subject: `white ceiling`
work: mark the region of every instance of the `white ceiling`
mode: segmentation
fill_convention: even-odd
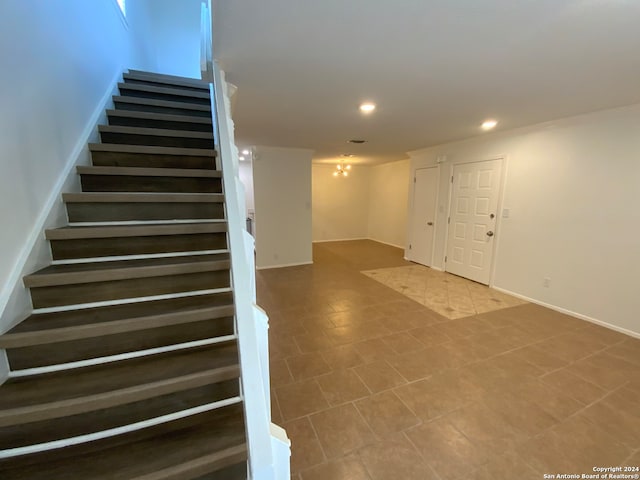
[[[489,116],[499,120],[498,131],[587,112],[640,102],[640,0],[219,0],[214,9],[214,52],[230,82],[238,86],[235,115],[237,144],[308,148],[315,150],[314,161],[333,161],[342,153],[358,154],[352,163],[380,163],[406,158],[407,151],[482,134],[478,125]],[[377,102],[377,111],[368,117],[360,114],[357,108],[363,99]],[[369,140],[365,145],[351,146],[345,142],[353,137]]]

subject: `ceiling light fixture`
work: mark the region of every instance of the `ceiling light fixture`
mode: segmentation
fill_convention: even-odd
[[[362,103],[359,107],[360,111],[366,114],[373,112],[376,109],[376,105],[374,103],[366,102],[367,103]]]
[[[244,155],[249,155],[250,151],[247,149],[243,149],[241,153]]]
[[[366,140],[358,139],[351,139],[346,142],[348,143],[357,144],[361,144],[366,143]]]
[[[345,153],[341,154],[342,157],[350,158],[355,157],[355,154]]]
[[[351,165],[344,165],[341,163],[336,166],[336,171],[332,172],[334,177],[342,176],[347,177],[349,172],[347,171],[351,170]]]
[[[484,130],[490,130],[494,128],[497,124],[498,123],[496,120],[490,119],[489,120],[485,120],[481,125],[481,128]]]
[[[240,156],[238,157],[240,161],[244,161],[245,159],[245,157],[244,156]]]

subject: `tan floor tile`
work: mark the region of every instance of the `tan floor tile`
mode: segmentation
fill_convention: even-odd
[[[484,404],[503,418],[516,429],[521,433],[523,438],[528,438],[539,434],[558,424],[558,420],[535,403],[510,391],[495,391],[488,395],[483,400]]]
[[[455,369],[442,372],[427,379],[396,388],[394,391],[403,402],[419,417],[424,421],[428,421],[460,408],[469,403],[480,400],[487,393],[478,380],[466,370]]]
[[[618,465],[630,455],[631,451],[612,436],[603,431],[585,418],[580,416],[574,416],[559,425],[521,446],[517,450],[533,468],[543,472],[591,473],[594,465],[603,466]]]
[[[504,479],[533,480],[539,480],[543,478],[544,472],[540,472],[536,471],[527,464],[521,456],[516,453],[508,450],[507,452],[492,458],[488,463],[477,470],[467,477],[470,480],[493,480]]]
[[[280,426],[284,422],[279,404],[274,389],[272,388],[270,393],[271,411],[271,421],[276,424]]]
[[[391,335],[382,338],[384,342],[388,344],[396,353],[403,353],[423,349],[424,345],[421,343],[414,337],[405,332],[402,332]]]
[[[291,476],[297,480],[361,480],[431,478],[432,471],[423,469],[410,447],[414,443],[439,480],[501,480],[541,478],[543,473],[569,472],[596,464],[640,463],[637,434],[640,417],[640,341],[534,304],[529,304],[476,283],[404,261],[400,250],[368,241],[322,243],[314,245],[314,265],[257,271],[258,297],[270,316],[270,355],[272,378],[272,421],[294,421],[289,433],[294,442],[294,469],[322,461]],[[287,362],[297,364],[297,378],[326,371],[312,379],[292,383]],[[329,460],[316,458],[319,444],[333,447]],[[407,427],[401,434],[386,435],[415,421],[417,417],[425,423]],[[308,422],[322,425],[315,438],[308,430]],[[421,379],[409,384],[391,363],[411,379]],[[350,401],[332,409],[327,397],[333,402]],[[363,270],[376,272],[381,278],[361,274]],[[317,358],[317,362],[300,362],[295,360]]]
[[[640,339],[628,338],[626,340],[608,348],[605,352],[610,355],[624,360],[627,362],[632,363],[640,367]]]
[[[374,432],[382,438],[417,425],[420,421],[391,390],[355,402],[356,407]]]
[[[550,386],[565,393],[569,396],[585,405],[587,405],[603,397],[607,392],[594,384],[574,375],[565,369],[561,369],[541,377],[541,381]]]
[[[352,404],[342,405],[313,415],[310,418],[324,451],[328,458],[340,457],[375,441],[375,436],[366,423]]]
[[[336,370],[328,374],[316,378],[327,399],[332,406],[338,405],[346,402],[350,402],[354,400],[369,396],[370,392],[354,371],[350,370]]]
[[[297,346],[298,352],[305,353],[310,353],[328,349],[335,346],[329,338],[321,332],[315,332],[300,335],[296,335],[293,337]]]
[[[521,441],[526,438],[521,431],[508,422],[496,412],[479,403],[474,403],[446,415],[444,418],[452,424],[473,443],[482,447],[486,452],[497,451],[503,451],[515,442]]]
[[[593,339],[579,338],[576,333],[566,333],[568,334],[558,335],[536,345],[538,348],[550,354],[567,361],[574,362],[578,360],[592,355],[606,347],[602,342]]]
[[[365,363],[363,358],[359,354],[356,349],[355,345],[348,345],[346,346],[334,347],[334,348],[322,351],[323,358],[332,369],[341,369],[354,367]]]
[[[535,345],[529,345],[513,351],[512,353],[523,360],[536,366],[545,372],[551,372],[559,369],[567,365],[568,361],[559,358],[539,348]]]
[[[309,380],[302,382],[298,382],[275,389],[276,394],[283,418],[287,420],[293,419],[313,413],[330,407],[326,399],[325,399],[319,386],[315,380]]]
[[[514,388],[514,394],[526,399],[539,407],[558,421],[563,420],[577,412],[583,408],[584,404],[572,398],[560,391],[550,391],[541,380],[532,380],[521,383]]]
[[[368,363],[374,361],[383,359],[388,356],[395,354],[395,351],[386,343],[382,339],[378,338],[357,343],[354,346],[359,355]]]
[[[405,378],[409,381],[415,381],[429,376],[443,370],[463,364],[465,359],[462,353],[458,351],[452,346],[442,344],[427,349],[416,351],[394,356],[387,359],[390,364]]]
[[[443,480],[455,479],[467,474],[483,464],[486,457],[483,451],[469,440],[449,422],[438,420],[417,427],[405,433],[422,456]]]
[[[270,359],[276,359],[285,358],[292,355],[299,355],[301,352],[293,338],[294,337],[282,337],[275,335],[272,331],[269,334],[269,349]]]
[[[521,359],[513,353],[506,353],[472,365],[469,368],[485,385],[494,387],[507,386],[518,384],[529,379],[538,377],[544,372],[537,367]]]
[[[423,327],[410,330],[408,333],[414,337],[426,346],[432,346],[447,342],[452,340],[452,338],[440,330],[436,329],[432,326]]]
[[[625,445],[634,450],[640,448],[640,416],[636,416],[631,412],[638,409],[638,404],[634,402],[630,403],[617,393],[614,393],[590,406],[580,414]]]
[[[385,361],[382,360],[353,368],[372,393],[375,393],[408,383],[403,377]]]
[[[305,380],[316,376],[322,375],[331,371],[331,369],[320,353],[310,353],[295,356],[287,357],[286,362],[293,377],[297,381]]]
[[[272,387],[277,387],[293,383],[294,380],[284,359],[280,359],[276,360],[270,360],[270,378]]]
[[[359,453],[370,475],[372,480],[389,480],[393,479],[410,480],[440,480],[433,471],[422,459],[415,449],[405,437],[394,436],[393,438],[362,448]]]
[[[308,418],[304,417],[299,419],[287,422],[282,425],[291,441],[291,472],[294,473],[321,463],[325,460],[324,454],[314,430]]]
[[[302,480],[371,480],[362,462],[357,455],[351,455],[340,459],[334,460],[307,470],[301,473]]]
[[[568,371],[607,390],[616,388],[631,380],[640,380],[640,370],[633,364],[621,359],[605,353],[598,354],[581,360],[567,367]]]

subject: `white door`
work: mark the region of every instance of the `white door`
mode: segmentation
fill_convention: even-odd
[[[415,262],[428,266],[432,266],[432,256],[435,226],[438,181],[439,177],[439,167],[416,169],[414,180],[413,205],[411,224],[411,234],[409,255],[409,259]]]
[[[491,271],[496,221],[500,187],[502,161],[500,159],[454,165],[448,235],[448,243],[446,263],[446,271],[488,285]]]

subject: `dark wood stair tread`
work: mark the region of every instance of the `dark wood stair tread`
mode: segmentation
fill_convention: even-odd
[[[72,479],[111,480],[115,479],[140,480],[185,480],[197,478],[220,469],[246,461],[247,455],[242,405],[232,405],[227,407],[147,429],[141,432],[133,432],[118,437],[31,455],[26,458],[8,459],[0,462],[0,476],[5,480],[29,479],[34,480],[67,480]]]
[[[215,149],[204,149],[186,148],[139,145],[133,145],[110,143],[90,143],[89,146],[90,151],[95,152],[123,153],[132,154],[163,155],[188,156],[209,157],[216,157],[217,153]]]
[[[194,388],[239,376],[238,354],[236,342],[231,341],[206,346],[163,353],[33,376],[11,378],[3,384],[0,399],[0,427],[78,414],[133,402],[186,389]]]
[[[196,255],[142,259],[51,265],[23,278],[26,287],[32,288],[56,285],[65,285],[74,284],[160,276],[228,269],[230,265],[229,254],[225,253]]]
[[[220,406],[239,402],[239,381],[231,375],[229,379],[195,388],[117,406],[111,408],[74,415],[0,428],[0,451],[51,442],[105,431],[183,411],[221,401]]]
[[[117,107],[117,103],[134,105],[151,106],[167,108],[179,110],[188,110],[204,112],[211,112],[211,107],[208,105],[203,105],[185,102],[179,102],[167,100],[162,100],[151,98],[128,96],[114,96],[113,101]]]
[[[163,86],[156,86],[133,83],[128,83],[118,83],[118,87],[121,92],[124,90],[162,94],[174,96],[203,99],[210,99],[209,90],[196,91],[192,91],[176,88],[171,88],[170,84]]]
[[[107,116],[110,117],[133,118],[143,120],[151,120],[169,122],[187,123],[202,124],[211,126],[213,121],[209,118],[196,116],[176,115],[130,110],[121,110],[111,109],[106,111]]]
[[[213,140],[213,132],[205,132],[182,130],[176,130],[156,128],[148,128],[124,126],[100,125],[98,129],[100,133],[112,133],[132,135],[152,136],[173,137],[201,139],[208,139]]]
[[[128,73],[123,73],[123,79],[125,80],[151,81],[170,85],[191,87],[209,91],[209,83],[200,79],[185,77],[174,76],[165,74],[135,70],[130,69]]]
[[[133,237],[146,236],[183,235],[227,232],[227,222],[218,222],[214,223],[208,222],[194,222],[192,223],[185,223],[142,225],[110,226],[75,226],[58,228],[44,231],[48,240],[86,239],[103,238]]]
[[[204,177],[213,178],[221,178],[222,174],[220,170],[195,169],[159,168],[129,167],[88,166],[77,166],[76,169],[79,175],[102,175],[125,176],[147,176],[151,177],[155,176],[164,177],[193,177],[200,178]]]
[[[11,348],[90,337],[103,330],[112,333],[119,333],[157,326],[171,325],[200,320],[204,318],[216,318],[233,315],[234,309],[232,293],[225,293],[200,295],[169,299],[142,302],[51,313],[36,313],[31,315],[0,337],[0,348]]]
[[[224,200],[224,194],[198,193],[135,193],[129,192],[125,193],[117,192],[85,192],[83,193],[67,193],[63,194],[63,201],[67,203],[222,203]]]

